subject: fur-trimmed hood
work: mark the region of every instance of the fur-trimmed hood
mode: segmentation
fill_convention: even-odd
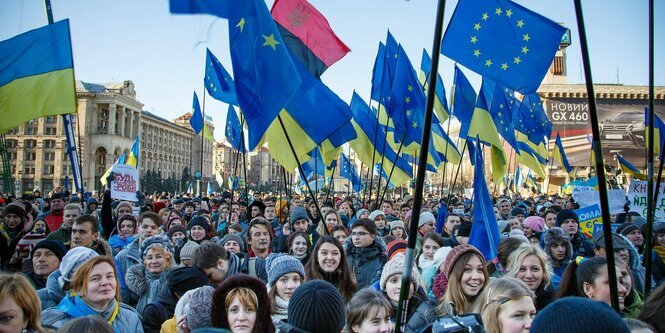
[[[552,227],[546,231],[543,237],[543,243],[545,251],[551,259],[552,258],[552,254],[550,249],[551,245],[556,243],[563,242],[566,246],[566,256],[560,265],[566,265],[572,261],[573,257],[573,248],[569,236],[562,228],[558,227]]]

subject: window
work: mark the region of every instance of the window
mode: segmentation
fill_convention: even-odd
[[[32,161],[36,160],[36,153],[32,152],[25,152],[25,158],[23,158],[27,161]]]
[[[70,169],[68,164],[64,164],[63,166],[62,164],[62,175],[65,175],[69,174],[69,169]]]
[[[46,119],[46,123],[53,124],[57,123],[57,116],[47,116]]]
[[[37,128],[35,127],[27,127],[25,133],[27,135],[36,135],[37,133]]]
[[[45,165],[44,168],[43,173],[46,175],[52,175],[54,172],[54,166],[52,165]]]
[[[24,170],[24,174],[29,175],[31,175],[35,173],[35,167],[33,166],[25,166]]]
[[[45,135],[56,135],[56,128],[54,127],[49,127],[45,128]]]
[[[16,146],[16,140],[7,140],[6,143],[6,147],[9,148],[15,148]]]
[[[27,149],[31,149],[36,147],[36,140],[25,140],[25,148]]]
[[[46,152],[48,153],[44,153],[44,160],[51,161],[55,160],[55,153],[51,152]]]
[[[55,148],[55,140],[44,140],[43,142],[44,148]]]

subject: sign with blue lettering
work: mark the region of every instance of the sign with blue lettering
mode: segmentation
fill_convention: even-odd
[[[600,208],[598,204],[595,204],[590,206],[581,208],[573,211],[578,215],[579,219],[579,225],[580,231],[588,237],[591,238],[594,231],[594,224],[598,223],[602,224],[602,216]]]

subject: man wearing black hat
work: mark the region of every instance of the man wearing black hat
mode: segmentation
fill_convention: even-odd
[[[55,270],[59,269],[60,263],[67,251],[65,246],[61,241],[45,239],[37,243],[33,249],[31,254],[32,262],[32,270],[24,272],[34,286],[36,290],[46,287],[46,282],[49,275]]]
[[[635,223],[629,222],[625,222],[618,227],[616,231],[620,234],[626,237],[634,246],[641,255],[644,251],[644,238],[640,229]]]
[[[59,229],[63,221],[63,210],[66,203],[67,196],[63,193],[59,192],[51,195],[50,200],[50,211],[39,216],[38,219],[44,219],[48,225],[49,229],[53,231]]]
[[[579,230],[579,217],[573,210],[562,210],[557,215],[556,226],[561,228],[568,233],[573,249],[574,257],[580,256],[585,257],[591,257],[595,256],[593,243],[584,235]]]

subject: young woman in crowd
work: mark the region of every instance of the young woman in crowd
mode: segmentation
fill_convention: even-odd
[[[407,235],[404,222],[400,220],[396,220],[391,222],[390,223],[390,235],[394,236],[397,239],[402,239],[402,240],[406,239]]]
[[[522,245],[510,255],[508,262],[508,276],[521,280],[535,295],[536,307],[539,311],[551,302],[553,294],[550,283],[553,273],[548,261],[547,255],[538,247],[530,245]]]
[[[16,274],[0,274],[0,307],[0,332],[7,333],[43,333],[47,332],[41,327],[41,311],[39,299],[34,289],[28,280],[24,275],[18,273]]]
[[[143,313],[144,309],[149,303],[153,302],[164,288],[167,288],[173,262],[173,248],[170,241],[167,237],[160,235],[156,235],[144,240],[141,245],[141,256],[143,260],[143,265],[133,265],[128,271],[125,278],[127,288],[134,293],[139,296],[137,303],[135,307],[139,313]]]
[[[474,306],[474,313],[480,313],[485,331],[489,333],[514,333],[529,332],[531,325],[536,313],[536,307],[533,292],[521,281],[511,277],[504,277],[497,279],[493,279],[479,296],[479,300]]]
[[[174,246],[182,246],[182,244],[186,238],[187,237],[186,233],[186,229],[183,226],[179,225],[173,225],[166,234],[171,241]]]
[[[405,257],[404,253],[395,253],[383,268],[380,280],[380,289],[391,305],[393,314],[396,314],[397,306],[399,301],[401,286],[401,282],[405,264]],[[428,298],[426,293],[420,286],[422,280],[417,268],[414,264],[410,279],[409,291],[406,300],[406,306],[407,312],[405,318],[405,322],[407,322],[423,302],[427,301]],[[391,316],[393,322],[397,319]]]
[[[212,298],[211,318],[213,327],[227,329],[234,333],[275,333],[275,328],[270,315],[270,304],[265,283],[259,279],[245,275],[238,274],[227,278],[224,281],[215,291]]]
[[[550,227],[551,228],[556,227],[557,216],[557,212],[555,210],[549,209],[545,211],[543,216],[545,220],[545,224],[549,230]]]
[[[545,221],[542,217],[536,216],[529,216],[522,221],[523,229],[524,233],[527,238],[531,238],[535,233],[539,233],[543,231],[545,225]]]
[[[405,332],[418,332],[421,328],[433,323],[439,318],[448,315],[448,310],[452,305],[458,314],[464,314],[470,312],[474,302],[478,296],[486,286],[489,281],[489,275],[487,271],[484,257],[474,246],[463,244],[453,248],[446,259],[442,270],[435,279],[432,290],[439,302],[434,306],[430,301],[422,304],[407,323],[405,327]]]
[[[33,226],[31,232],[44,234],[45,236],[49,235],[51,231],[48,226],[47,222],[42,218],[38,219],[36,219],[33,224]]]
[[[610,294],[609,277],[608,269],[616,269],[618,295],[621,310],[623,311],[625,298],[627,294],[627,291],[623,284],[620,270],[616,267],[609,267],[605,257],[595,257],[587,259],[582,257],[577,257],[575,261],[569,265],[564,274],[558,289],[554,297],[556,299],[562,298],[568,296],[575,296],[584,297],[603,302],[611,304]]]
[[[344,226],[340,225],[341,226],[334,227],[331,231],[330,235],[337,239],[342,244],[344,243],[346,239],[349,235],[348,231]]]
[[[338,226],[341,226],[342,224],[341,218],[339,214],[336,210],[331,209],[325,212],[323,220],[319,222],[316,230],[320,235],[324,235],[332,232],[332,229]],[[327,233],[326,231],[327,228]]]
[[[564,272],[573,259],[573,248],[568,234],[562,229],[558,227],[552,227],[546,231],[542,239],[543,241],[543,248],[548,255],[550,264],[553,270],[552,286],[553,290],[557,290],[559,284]]]
[[[335,238],[331,236],[324,236],[319,239],[316,245],[309,261],[306,266],[306,279],[309,280],[321,279],[326,281],[338,288],[345,302],[349,301],[356,290],[356,284],[352,273],[344,256],[344,251],[340,242]]]
[[[393,324],[391,318],[393,315],[393,308],[388,300],[382,294],[370,289],[363,289],[355,294],[349,302],[347,308],[346,320],[349,333],[387,333],[392,332]]]
[[[287,237],[288,253],[300,261],[304,265],[309,261],[310,255],[310,249],[311,245],[309,237],[305,232],[296,231]]]
[[[109,244],[113,250],[113,254],[116,255],[122,250],[126,248],[129,244],[135,240],[137,236],[137,219],[133,215],[129,214],[124,214],[117,219],[117,233],[109,238]]]
[[[444,245],[444,240],[440,235],[435,232],[431,232],[422,237],[422,251],[419,255],[417,260],[418,268],[421,273],[425,270],[432,266],[435,252]]]
[[[616,261],[616,266],[622,274],[617,276],[621,278],[620,280],[622,284],[626,290],[626,295],[624,301],[625,306],[623,310],[623,314],[627,317],[632,318],[636,318],[641,308],[643,301],[642,294],[634,287],[633,280],[633,276],[631,271],[629,265],[622,260],[618,259]]]
[[[270,300],[270,312],[273,324],[275,325],[276,330],[279,330],[281,320],[287,319],[289,301],[293,293],[304,281],[305,276],[304,267],[300,261],[289,255],[278,253],[279,254],[272,253],[266,259],[266,270],[268,273],[268,296]]]
[[[47,328],[56,329],[60,328],[72,319],[89,315],[99,315],[109,322],[116,332],[143,332],[140,315],[131,307],[119,302],[120,292],[116,268],[113,258],[105,256],[96,256],[86,261],[76,272],[72,281],[72,293],[66,296],[57,307],[42,311],[42,325]]]

